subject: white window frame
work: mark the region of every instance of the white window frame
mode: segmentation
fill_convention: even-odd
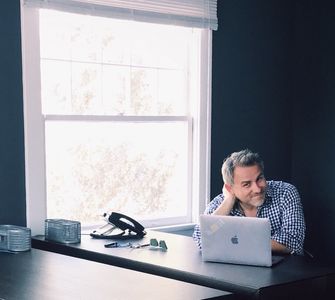
[[[41,111],[41,93],[39,64],[40,58],[38,46],[39,44],[38,27],[38,9],[30,7],[23,6],[23,0],[21,0],[21,22],[22,44],[23,87],[24,107],[25,160],[26,188],[26,209],[27,225],[32,231],[33,235],[44,233],[44,222],[46,218],[47,211],[46,202],[46,190],[44,140],[44,124],[45,120]],[[190,223],[181,226],[186,228],[194,223],[198,222],[199,213],[203,212],[205,206],[209,199],[210,167],[211,105],[211,53],[212,35],[211,30],[203,29],[201,37],[201,59],[200,66],[201,70],[200,87],[200,96],[199,105],[193,107],[195,117],[192,126],[193,133],[192,148],[192,168],[191,200]],[[175,224],[180,229],[181,224]]]

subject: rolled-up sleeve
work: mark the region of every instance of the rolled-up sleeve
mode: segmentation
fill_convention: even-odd
[[[303,209],[301,202],[300,196],[296,188],[292,185],[288,185],[288,187],[282,197],[281,206],[282,217],[280,229],[273,234],[272,239],[284,245],[293,252],[297,254],[303,254],[304,241],[306,228],[304,216]]]

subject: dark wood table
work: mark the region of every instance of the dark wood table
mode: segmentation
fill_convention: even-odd
[[[75,300],[134,299],[164,299],[168,300],[175,299],[233,299],[233,295],[226,292],[192,284],[112,266],[37,249],[15,254],[0,252],[0,299],[11,300],[53,300]]]
[[[272,268],[206,262],[202,261],[201,254],[191,237],[154,231],[148,231],[147,236],[138,242],[147,243],[150,238],[165,240],[169,250],[165,252],[143,248],[139,249],[121,248],[105,248],[104,245],[111,241],[94,239],[87,235],[83,235],[80,244],[72,244],[68,245],[47,241],[41,236],[35,236],[32,240],[32,247],[56,252],[116,266],[175,279],[186,282],[231,292],[249,298],[266,299],[293,299],[298,296],[307,299],[315,298],[324,299],[334,291],[334,277],[335,271],[333,267],[321,265],[304,257],[298,256],[289,256],[282,262]]]

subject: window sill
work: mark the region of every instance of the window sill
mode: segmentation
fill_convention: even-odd
[[[188,223],[186,224],[174,225],[157,227],[147,228],[154,231],[158,231],[163,232],[177,234],[189,236],[192,236],[195,224],[193,223]]]

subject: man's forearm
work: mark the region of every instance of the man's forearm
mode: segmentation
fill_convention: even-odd
[[[213,212],[214,215],[229,215],[235,204],[236,198],[234,194],[230,191],[227,190],[232,188],[225,184],[223,186],[222,192],[224,199],[224,200]]]
[[[232,210],[234,205],[234,201],[223,201],[219,206],[213,213],[213,215],[229,215],[231,211]]]

